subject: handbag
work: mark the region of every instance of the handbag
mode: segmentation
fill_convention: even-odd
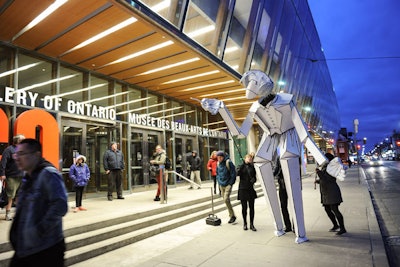
[[[2,188],[0,195],[0,208],[5,208],[3,207],[7,206],[8,202],[8,198],[5,188],[5,182],[3,182],[2,185],[1,190]]]

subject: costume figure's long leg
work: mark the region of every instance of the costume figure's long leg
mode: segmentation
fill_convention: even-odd
[[[283,222],[277,192],[273,174],[271,162],[267,162],[263,163],[258,163],[254,164],[256,172],[258,177],[261,177],[262,181],[264,194],[267,200],[270,204],[275,223],[275,235],[278,236],[284,235],[285,233],[283,230]]]
[[[295,228],[296,239],[295,242],[298,243],[302,243],[309,240],[306,236],[304,220],[304,216],[302,196],[301,185],[301,173],[299,161],[299,158],[295,157],[296,158],[281,159],[281,165],[288,197],[288,201],[290,209],[290,213],[292,216]]]
[[[257,177],[261,178],[261,181],[264,194],[271,207],[272,213],[275,223],[275,235],[278,236],[285,234],[283,230],[283,222],[281,214],[278,196],[274,179],[271,161],[273,157],[277,150],[277,147],[279,143],[279,135],[270,136],[264,133],[254,159],[254,164],[257,175]]]

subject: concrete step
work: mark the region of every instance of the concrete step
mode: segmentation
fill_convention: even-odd
[[[67,249],[65,256],[65,266],[69,266],[89,259],[105,253],[134,243],[149,237],[165,232],[201,219],[205,220],[212,210],[211,203],[211,196],[206,196],[187,201],[181,203],[154,208],[144,211],[98,221],[94,221],[86,224],[64,229],[65,238]],[[9,243],[1,244],[0,257],[0,266],[8,266],[10,259],[14,253]],[[214,212],[217,213],[226,209],[223,199],[218,196],[214,196]],[[232,192],[231,197],[232,206],[241,205],[237,198],[237,190]],[[263,195],[261,187],[257,185],[256,190],[259,197]]]

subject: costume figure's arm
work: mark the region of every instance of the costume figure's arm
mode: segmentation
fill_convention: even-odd
[[[318,164],[322,165],[328,161],[324,154],[323,153],[317,146],[314,142],[309,133],[302,118],[299,113],[293,102],[291,102],[292,110],[292,120],[294,124],[297,133],[301,141],[314,157]]]
[[[241,136],[239,137],[247,136],[253,124],[253,119],[251,114],[248,114],[246,118],[241,127],[240,128],[233,118],[230,112],[221,100],[204,98],[201,100],[201,104],[204,109],[214,115],[219,113],[225,122],[229,130],[233,136]]]

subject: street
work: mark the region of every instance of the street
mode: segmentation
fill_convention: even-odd
[[[400,209],[399,205],[400,201],[400,161],[384,161],[383,166],[379,166],[371,167],[365,164],[362,165],[366,177],[377,218],[381,231],[390,266],[400,266]]]

